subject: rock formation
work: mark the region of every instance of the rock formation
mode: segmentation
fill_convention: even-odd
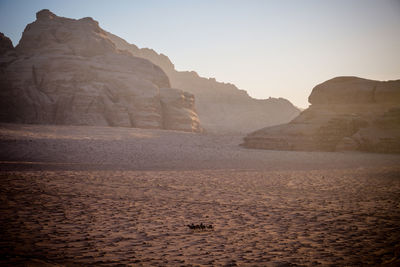
[[[172,86],[194,94],[196,98],[196,108],[202,125],[207,131],[217,133],[247,133],[267,125],[274,125],[288,122],[300,113],[299,109],[294,106],[288,101],[282,98],[271,98],[263,100],[254,99],[249,96],[246,91],[238,89],[235,85],[227,83],[221,83],[212,78],[209,79],[201,77],[194,71],[176,71],[174,66],[166,55],[155,53],[154,50],[146,48],[139,49],[136,45],[127,43],[126,41],[110,33],[107,33],[108,37],[112,40],[119,49],[127,51],[135,56],[145,58],[162,68],[169,78]]]
[[[160,91],[161,99],[161,103],[162,113],[164,116],[163,125],[165,129],[178,129],[186,131],[196,131],[197,129],[201,129],[195,110],[195,101],[194,95],[183,91],[179,89],[164,88]]]
[[[352,77],[337,77],[316,86],[309,97],[309,101],[312,105],[293,120],[290,123],[261,129],[250,134],[244,139],[244,147],[253,148],[279,150],[331,151],[340,151],[351,150],[388,153],[400,153],[400,80],[382,82]]]
[[[2,33],[0,33],[0,55],[3,55],[9,52],[14,50],[14,48],[12,44],[11,40]]]
[[[171,129],[197,132],[201,131],[197,114],[194,108],[194,96],[181,90],[171,89],[169,79],[162,69],[146,59],[133,56],[130,52],[118,50],[105,31],[100,28],[97,22],[90,18],[76,20],[57,16],[48,10],[38,11],[36,21],[26,26],[17,48],[13,48],[11,42],[1,33],[0,38],[0,121],[25,123],[114,126]]]

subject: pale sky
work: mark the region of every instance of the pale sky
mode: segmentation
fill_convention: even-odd
[[[213,77],[222,82],[229,82],[246,91],[254,98],[282,97],[286,98],[296,105],[303,108],[308,106],[308,96],[315,85],[336,76],[356,76],[372,79],[383,80],[400,79],[400,0],[278,0],[274,1],[260,0],[146,0],[140,1],[66,0],[0,0],[0,31],[10,37],[16,46],[26,25],[34,21],[36,12],[45,8],[49,9],[57,15],[72,18],[92,17],[99,22],[102,28],[113,33],[138,46],[151,48],[168,56],[175,65],[177,70],[194,70],[204,77]]]

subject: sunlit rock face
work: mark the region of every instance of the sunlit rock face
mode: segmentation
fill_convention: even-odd
[[[316,86],[309,97],[310,107],[289,123],[272,127],[263,128],[248,135],[244,140],[244,146],[252,148],[279,150],[331,151],[363,151],[389,153],[400,153],[400,80],[382,82],[352,77],[337,77]]]
[[[193,94],[184,91],[179,89],[168,88],[164,88],[160,91],[161,99],[161,103],[162,113],[164,118],[163,123],[163,127],[166,129],[173,129],[192,132],[195,132],[201,129],[197,114],[195,111],[195,98]]]
[[[246,91],[238,89],[234,84],[217,82],[213,77],[209,79],[201,77],[194,71],[176,71],[174,66],[167,56],[155,52],[154,50],[146,48],[139,49],[136,45],[127,43],[126,41],[108,32],[109,38],[113,41],[118,48],[129,52],[135,56],[145,58],[162,68],[169,78],[172,86],[194,94],[196,98],[196,107],[202,126],[206,131],[216,133],[247,133],[265,126],[280,124],[288,122],[300,113],[299,109],[292,105],[288,100],[281,98],[271,98],[263,100],[257,100],[250,97]]]
[[[26,26],[19,44],[15,49],[7,44],[4,36],[0,36],[0,121],[8,122],[51,124],[116,126],[146,128],[171,129],[198,132],[202,130],[194,106],[194,98],[186,99],[183,91],[171,89],[169,79],[162,69],[146,59],[137,57],[125,51],[118,50],[105,31],[100,28],[98,23],[89,17],[77,20],[57,16],[48,10],[38,11],[36,21]],[[175,103],[169,107],[171,97],[182,98],[181,107]],[[164,112],[169,109],[176,109],[176,112]],[[175,121],[174,114],[178,114]]]

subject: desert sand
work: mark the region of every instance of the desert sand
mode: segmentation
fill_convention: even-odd
[[[340,266],[399,265],[400,234],[400,155],[351,152],[308,152],[253,150],[240,147],[242,136],[201,134],[156,130],[77,126],[59,126],[0,124],[0,229],[0,265],[55,266],[238,266]],[[212,224],[215,228],[202,231],[189,229],[186,224]]]

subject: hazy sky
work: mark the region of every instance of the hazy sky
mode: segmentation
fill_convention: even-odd
[[[300,107],[308,107],[307,97],[315,85],[336,76],[348,75],[381,80],[400,79],[400,0],[310,0],[306,1],[228,0],[144,0],[140,1],[58,0],[0,0],[0,31],[10,37],[16,46],[26,25],[35,20],[35,12],[47,8],[60,16],[73,18],[92,17],[99,22],[101,27],[141,47],[148,47],[167,55],[179,70],[194,70],[204,77],[214,77],[219,81],[233,83],[256,98],[283,97]]]

